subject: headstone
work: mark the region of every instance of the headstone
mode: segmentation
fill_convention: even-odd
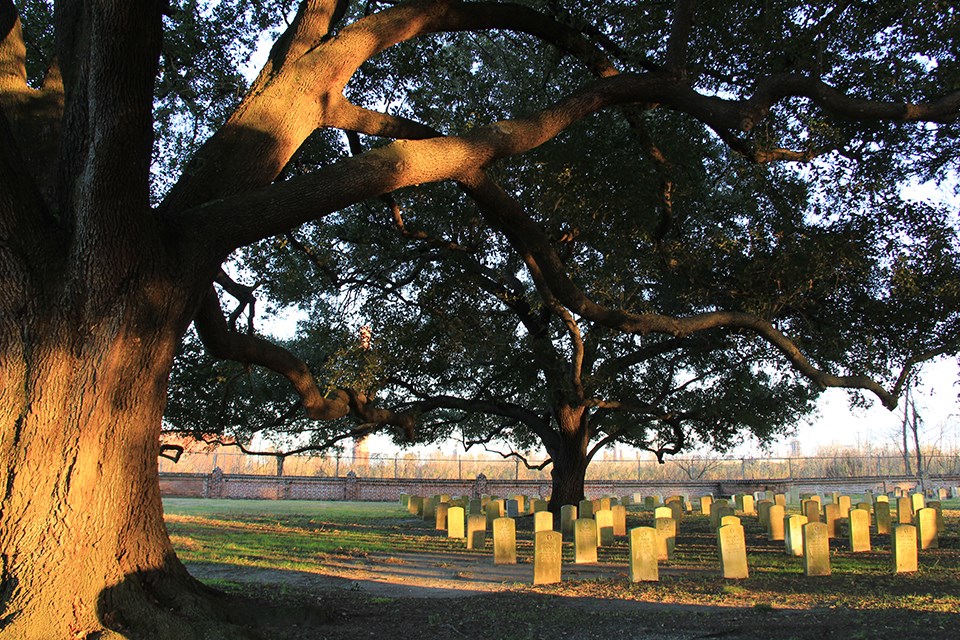
[[[615,541],[614,537],[613,514],[610,509],[601,509],[595,512],[594,517],[598,533],[599,546],[609,546],[613,545]]]
[[[561,508],[561,533],[566,536],[571,536],[574,532],[574,522],[577,518],[577,507],[573,505],[563,505]]]
[[[676,499],[678,500],[673,500],[667,503],[667,507],[671,510],[671,517],[679,523],[680,523],[683,517],[684,513],[683,503],[682,499]]]
[[[541,530],[535,533],[534,542],[534,578],[532,582],[536,585],[557,583],[561,581],[562,552],[562,534],[554,531]]]
[[[649,581],[658,581],[658,534],[655,528],[648,527],[638,527],[630,530],[629,546],[630,550],[630,577],[632,582]]]
[[[574,544],[575,548],[574,557],[574,563],[596,563],[598,559],[597,550],[598,545],[596,524],[593,519],[578,518],[574,521]]]
[[[580,500],[578,507],[578,512],[577,519],[589,519],[593,518],[594,506],[592,500],[585,500]]]
[[[894,572],[901,573],[916,572],[918,568],[918,552],[917,548],[918,536],[915,526],[902,524],[895,527],[891,536],[891,541]]]
[[[850,496],[844,495],[840,495],[838,498],[837,503],[839,507],[839,518],[845,518],[849,517],[849,512],[851,508],[851,500]]]
[[[821,522],[820,513],[820,505],[819,501],[810,499],[802,501],[801,506],[802,515],[803,515],[807,518],[808,522]]]
[[[673,518],[655,518],[655,527],[658,537],[658,542],[657,546],[658,552],[657,556],[659,561],[669,561],[673,559],[676,538],[677,524]]]
[[[478,514],[473,514],[468,517],[467,524],[467,549],[483,549],[485,546],[487,521],[486,516]]]
[[[654,509],[657,505],[659,501],[657,497],[653,496],[646,496],[644,499],[644,508],[648,510]]]
[[[919,549],[924,550],[938,547],[937,513],[935,509],[926,507],[919,509],[916,513],[916,525]]]
[[[741,511],[746,515],[756,515],[756,511],[754,497],[751,495],[744,495],[739,497],[742,499],[740,501],[742,505]]]
[[[400,503],[400,505],[404,508],[408,508],[409,502],[409,495],[405,493],[400,493],[399,499]]]
[[[738,516],[732,515],[726,515],[721,517],[719,525],[720,527],[730,525],[737,525],[742,526],[741,520]]]
[[[837,537],[837,522],[840,518],[840,508],[838,504],[834,503],[830,503],[823,506],[823,522],[827,525],[828,537],[833,538]]]
[[[673,518],[673,511],[670,507],[662,506],[654,509],[654,518]]]
[[[547,511],[549,503],[546,501],[541,499],[537,499],[533,501],[533,512],[535,513]]]
[[[806,576],[830,576],[830,557],[828,527],[826,523],[812,522],[803,526],[804,572]]]
[[[911,493],[910,498],[913,512],[915,513],[926,506],[925,503],[924,493],[916,492],[912,494]]]
[[[878,535],[887,535],[891,533],[891,526],[890,505],[888,501],[882,501],[878,500],[874,505],[874,513],[876,521],[876,529]]]
[[[513,499],[509,499],[504,501],[504,514],[506,517],[517,518],[520,514],[519,502]]]
[[[495,500],[491,499],[485,506],[485,510],[487,521],[487,528],[492,529],[492,524],[495,519],[505,516],[504,504],[504,500]]]
[[[626,507],[621,504],[619,505],[614,505],[611,510],[613,515],[613,520],[614,536],[624,536],[627,534],[626,523]]]
[[[850,550],[853,552],[867,552],[871,550],[870,531],[870,515],[869,511],[862,509],[851,509],[849,513],[849,538]]]
[[[743,579],[748,577],[748,572],[744,531],[743,527],[735,524],[721,526],[718,530],[718,543],[721,565],[722,576],[727,579]]]
[[[872,513],[873,507],[873,503],[864,501],[856,504],[853,508],[864,510],[868,512],[868,513]]]
[[[712,496],[706,495],[708,496],[701,496],[700,501],[700,507],[701,515],[708,516],[710,515],[710,508],[713,501]]]
[[[874,503],[881,502],[885,502],[889,504],[890,498],[889,500],[889,496],[883,494],[879,494],[881,495],[877,495],[874,499]]]
[[[516,509],[518,514],[526,513],[526,496],[519,494],[512,496],[512,500],[516,503]]]
[[[719,528],[722,524],[723,519],[727,517],[736,517],[734,508],[731,506],[719,504],[715,502],[711,516],[711,520],[714,528]]]
[[[514,518],[504,517],[493,520],[494,564],[516,564],[516,527]]]
[[[469,502],[469,513],[472,515],[477,515],[482,513],[483,509],[483,503],[481,499],[471,499]]]
[[[784,537],[786,553],[788,556],[799,557],[803,556],[803,526],[808,523],[807,517],[802,515],[791,515],[785,517],[785,537]]]
[[[785,538],[785,510],[782,505],[774,504],[767,509],[768,529],[768,540],[773,541],[783,541]]]
[[[448,503],[451,501],[451,496],[448,494],[440,494],[437,498],[437,504]]]
[[[437,501],[435,497],[425,498],[423,505],[422,516],[424,521],[432,523],[435,522],[436,516],[436,509]]]
[[[411,515],[418,516],[422,515],[423,505],[423,498],[420,496],[411,495],[408,500],[408,510]]]
[[[463,539],[465,536],[465,511],[463,507],[456,506],[448,508],[447,515],[447,530],[449,538]]]
[[[937,489],[936,493],[938,500],[944,500],[948,499],[949,495],[947,489],[942,487]]]
[[[773,506],[773,502],[764,499],[756,503],[759,524],[766,529],[769,529],[769,511],[771,506]]]
[[[908,497],[902,496],[897,499],[897,522],[900,524],[911,524],[913,521],[913,511],[912,500]]]
[[[787,498],[785,494],[780,493],[774,495],[774,503],[785,508],[787,504]]]
[[[545,531],[553,531],[553,515],[548,511],[540,511],[534,513],[534,532]]]
[[[604,510],[610,510],[612,505],[610,497],[604,497],[596,501],[595,507],[595,511]]]
[[[942,504],[940,501],[928,501],[926,507],[934,509],[937,513],[937,518],[936,518],[938,534],[945,530],[945,525],[943,517]]]
[[[435,530],[446,530],[447,526],[447,519],[449,508],[449,502],[441,502],[436,505],[435,510]]]

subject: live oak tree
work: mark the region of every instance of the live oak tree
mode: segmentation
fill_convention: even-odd
[[[888,323],[930,312],[933,322],[918,323],[894,362],[902,373],[923,357],[955,351],[953,319],[946,308],[955,241],[939,210],[906,206],[892,189],[861,202],[862,188],[945,176],[954,166],[958,109],[957,12],[939,3],[764,3],[598,3],[587,13],[561,2],[473,3],[434,0],[384,5],[304,0],[284,23],[286,3],[257,3],[236,22],[280,32],[257,78],[247,87],[239,73],[204,75],[205,64],[230,65],[234,58],[183,55],[233,23],[206,4],[178,4],[144,0],[55,3],[52,23],[45,3],[0,0],[0,482],[0,618],[4,638],[88,638],[109,629],[155,637],[237,635],[222,626],[210,597],[177,562],[163,524],[156,465],[169,372],[182,338],[191,323],[212,356],[266,367],[289,379],[308,417],[414,429],[416,412],[391,411],[361,388],[328,389],[294,353],[240,327],[218,301],[217,290],[243,299],[243,291],[221,268],[234,251],[401,188],[451,180],[473,202],[487,230],[503,235],[543,304],[615,333],[682,338],[718,333],[754,334],[815,385],[865,389],[893,407],[906,374],[870,370],[871,353],[888,345],[879,333],[841,362],[827,358],[798,322],[776,323],[764,308],[704,296],[680,313],[606,296],[579,279],[578,260],[557,252],[548,234],[554,221],[538,219],[499,161],[530,152],[605,109],[619,110],[636,131],[646,115],[670,111],[753,163],[806,162],[808,177],[825,176],[823,203],[847,203],[841,218],[861,219],[895,241],[887,263],[899,292]],[[468,127],[445,129],[442,103],[421,114],[404,111],[402,96],[430,83],[430,59],[452,47],[483,49],[484,41],[441,34],[495,31],[517,34],[517,55],[540,51],[559,58],[563,82],[549,83],[548,101],[510,101],[511,92],[481,94]],[[299,160],[327,128],[352,131],[392,142],[348,158],[338,153],[308,164]],[[391,75],[390,52],[412,42],[431,42],[418,64]],[[829,298],[805,322],[833,321],[840,333],[858,329],[832,314]],[[896,244],[900,233],[923,228],[929,220],[944,232],[911,234],[924,242]],[[469,86],[477,54],[463,54],[459,86]],[[730,249],[731,260],[763,252],[752,246]],[[669,178],[659,196],[669,224]],[[633,254],[646,260],[651,246],[637,242]],[[815,212],[827,224],[837,212],[828,208]],[[39,61],[48,41],[55,56]]]

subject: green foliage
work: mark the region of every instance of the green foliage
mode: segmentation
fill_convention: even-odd
[[[626,311],[684,317],[715,311],[750,313],[782,330],[817,367],[841,375],[868,374],[891,388],[905,363],[956,350],[960,331],[960,258],[955,207],[946,198],[924,202],[905,196],[906,184],[955,184],[957,122],[917,124],[835,117],[804,98],[779,102],[736,141],[682,112],[648,105],[610,110],[576,123],[552,141],[487,169],[546,234],[571,277],[595,303]],[[544,440],[530,425],[564,406],[591,407],[594,443],[607,436],[646,448],[678,443],[678,423],[688,438],[723,450],[749,434],[769,443],[811,411],[819,391],[787,364],[778,350],[748,332],[719,328],[689,336],[625,335],[572,316],[583,338],[582,396],[571,375],[576,345],[559,310],[548,303],[509,239],[490,229],[469,197],[455,185],[440,183],[394,193],[403,228],[382,201],[363,203],[242,251],[237,258],[271,311],[298,309],[305,318],[287,347],[304,357],[326,390],[352,385],[396,409],[423,410],[418,435],[423,442],[453,435],[469,440],[498,436],[523,450]],[[854,98],[888,101],[924,101],[959,87],[958,13],[942,3],[757,3],[730,1],[704,8],[695,22],[687,56],[691,82],[704,95],[749,98],[768,77],[789,72],[815,75]],[[444,134],[461,134],[480,125],[532,113],[591,81],[585,66],[529,35],[500,31],[441,34],[395,45],[366,63],[345,89],[355,103],[425,122]],[[160,161],[171,169],[229,111],[257,31],[273,28],[279,14],[260,4],[177,5],[159,98]],[[250,434],[277,417],[295,399],[261,374],[204,363],[188,343],[185,353],[205,374],[177,365],[170,423]],[[606,1],[593,5],[588,16],[570,2],[530,2],[595,40],[624,71],[648,72],[663,64],[671,16],[670,4]],[[321,131],[312,136],[284,175],[309,172],[348,154],[338,133]],[[754,163],[730,147],[761,153],[810,153],[806,162]],[[373,351],[358,350],[355,330],[364,323],[373,328]],[[285,434],[308,425],[295,418],[284,426]],[[200,406],[203,420],[190,422],[189,406]],[[462,399],[459,405],[428,402],[440,396]],[[383,143],[363,137],[365,147]]]

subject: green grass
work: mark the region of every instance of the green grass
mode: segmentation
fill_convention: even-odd
[[[855,554],[848,551],[841,539],[831,542],[832,576],[817,578],[803,577],[803,559],[785,556],[783,543],[768,541],[755,517],[742,517],[746,533],[750,579],[731,581],[720,578],[715,535],[706,516],[688,515],[679,526],[675,559],[661,565],[661,581],[654,584],[632,584],[621,579],[572,581],[550,586],[514,585],[518,590],[568,596],[749,607],[811,609],[825,607],[874,610],[892,607],[939,613],[960,613],[960,513],[958,500],[944,503],[947,529],[941,536],[940,549],[921,551],[919,574],[893,575],[888,536],[873,536],[873,551]],[[489,537],[486,550],[467,551],[461,541],[453,540],[395,504],[332,502],[166,499],[167,524],[178,555],[186,561],[317,572],[338,559],[363,560],[391,564],[391,554],[442,551],[487,558],[492,554]],[[518,554],[520,562],[531,562],[533,547],[532,517],[517,520]],[[600,562],[627,566],[630,553],[623,538],[613,546],[600,548]],[[628,515],[628,528],[652,525],[652,513],[632,510]],[[572,543],[564,542],[564,563],[572,562]]]

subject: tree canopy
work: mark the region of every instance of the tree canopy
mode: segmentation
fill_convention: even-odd
[[[957,212],[947,203],[912,199],[904,184],[955,184],[960,83],[958,11],[941,2],[596,2],[588,10],[563,0],[509,2],[305,0],[294,2],[103,0],[97,3],[0,0],[0,485],[0,625],[13,638],[85,637],[120,627],[155,636],[237,637],[213,617],[209,597],[177,562],[163,523],[156,465],[170,373],[190,324],[207,356],[280,374],[296,397],[273,388],[254,414],[278,422],[291,415],[422,434],[458,419],[476,439],[514,419],[543,439],[567,439],[552,462],[580,474],[587,446],[615,433],[669,450],[676,426],[718,441],[744,429],[770,435],[824,387],[870,393],[892,408],[918,361],[957,351]],[[269,305],[302,304],[311,319],[294,341],[280,345],[246,322],[261,291]],[[211,411],[226,387],[252,378],[193,369]],[[466,421],[484,402],[509,403],[515,415]],[[372,350],[353,343],[360,321],[373,325]],[[249,82],[250,54],[263,42],[270,50]]]
[[[288,347],[310,365],[328,394],[339,386],[377,392],[381,405],[416,417],[396,433],[422,442],[455,435],[468,445],[501,438],[523,449],[542,443],[554,459],[561,405],[582,407],[591,418],[582,457],[616,440],[664,454],[678,452],[694,440],[722,449],[747,432],[769,442],[814,407],[812,400],[826,385],[867,389],[891,407],[915,364],[957,349],[956,212],[905,194],[906,184],[950,180],[942,126],[895,127],[883,120],[854,121],[853,116],[805,94],[770,106],[746,134],[734,134],[711,119],[649,104],[623,106],[582,119],[536,150],[504,159],[488,170],[512,202],[491,207],[462,185],[406,188],[380,201],[364,203],[246,249],[238,258],[258,296],[272,304],[308,310],[299,335]],[[365,64],[346,92],[357,103],[390,105],[388,111],[450,134],[548,105],[610,69],[536,46],[536,37],[509,31],[441,36],[402,44]],[[749,44],[701,14],[694,22],[686,73],[712,99],[751,96],[734,78],[764,70],[763,83],[787,82],[788,71],[840,84],[855,65],[858,75],[843,81],[867,97],[889,84],[894,66],[921,83],[933,72],[947,73],[911,33],[900,33],[895,45],[843,32],[850,6],[809,16],[796,4],[742,17],[745,30],[757,36]],[[313,434],[313,447],[379,428],[377,423],[344,420],[339,428],[306,419],[292,390],[250,369],[208,361],[198,372],[192,347],[174,379],[172,427],[249,439],[251,433]],[[575,24],[621,72],[660,73],[663,65],[629,52],[668,39],[669,11],[651,6],[624,43],[615,43],[552,7],[561,24]],[[348,139],[318,135],[288,170],[292,176],[379,143],[353,133]],[[692,330],[669,326],[650,329],[654,317],[703,322]],[[355,329],[371,322],[375,349],[360,350]],[[528,237],[512,238],[502,209],[512,210]],[[556,261],[558,286],[539,273],[539,261]],[[721,65],[707,55],[719,49],[737,54]],[[533,239],[543,244],[522,263]],[[744,50],[766,39],[765,52]],[[892,12],[877,23],[892,29]],[[565,285],[579,289],[561,300]]]

